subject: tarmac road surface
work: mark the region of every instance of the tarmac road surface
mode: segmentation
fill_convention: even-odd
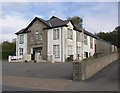
[[[11,90],[15,90],[22,91],[20,90],[30,91],[34,90],[43,91],[47,91],[51,90],[56,91],[118,91],[118,69],[119,71],[118,67],[120,60],[120,59],[119,59],[106,67],[95,75],[87,80],[83,81],[76,82],[71,80],[72,78],[72,63],[57,63],[53,64],[49,63],[12,63],[4,62],[2,66],[3,68],[3,90],[7,91]],[[32,82],[29,82],[30,81]],[[33,82],[35,83],[32,83]]]

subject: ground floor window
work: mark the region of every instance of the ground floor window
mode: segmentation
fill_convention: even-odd
[[[60,55],[59,50],[59,45],[54,45],[53,48],[53,53],[55,57],[55,58],[59,58],[60,57],[59,53]]]
[[[19,48],[19,54],[20,56],[23,55],[23,48]]]
[[[80,57],[80,47],[77,47],[77,56]]]
[[[70,45],[68,45],[68,55],[72,55],[72,46]]]

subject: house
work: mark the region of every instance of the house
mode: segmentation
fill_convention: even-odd
[[[74,60],[79,59],[81,60],[88,57],[93,56],[96,51],[95,40],[96,42],[97,37],[84,29],[83,30],[78,28],[69,20],[63,20],[57,17],[53,16],[48,20],[46,20],[36,17],[32,20],[32,21],[26,28],[22,29],[16,33],[15,34],[17,35],[16,44],[16,56],[12,57],[12,56],[9,57],[9,61],[11,61],[11,59],[26,61],[30,61],[33,60],[41,62],[46,60],[49,61],[60,62],[64,62],[68,59],[71,58]]]

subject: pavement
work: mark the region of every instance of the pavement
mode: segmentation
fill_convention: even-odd
[[[3,69],[2,73],[3,75],[3,90],[5,91],[9,90],[16,91],[14,90],[20,91],[24,90],[29,91],[33,90],[32,91],[36,90],[41,91],[118,91],[118,64],[120,60],[118,60],[109,65],[92,77],[87,80],[83,81],[75,82],[77,81],[72,81],[72,63],[53,63],[55,64],[49,63],[9,63],[6,61],[4,61],[2,65]]]

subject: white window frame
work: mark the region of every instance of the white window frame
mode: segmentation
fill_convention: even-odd
[[[72,51],[73,53],[72,49],[72,45],[68,45],[68,53],[69,57],[70,55],[74,55],[73,54]]]
[[[84,36],[84,45],[88,45],[88,37],[85,33]]]
[[[53,53],[55,58],[59,58],[60,56],[60,49],[59,45],[53,45]]]
[[[24,35],[22,35],[24,34],[20,35],[19,39],[19,43],[22,44],[24,43]]]
[[[39,39],[39,32],[37,30],[35,33],[35,40],[38,41]]]
[[[78,53],[80,57],[80,48],[81,47],[77,46],[77,55]]]
[[[93,39],[94,38],[90,37],[90,48],[93,49]]]
[[[40,33],[40,39],[42,42],[43,34],[43,33]]]
[[[73,38],[73,30],[69,28],[67,30],[67,38],[72,40]]]
[[[80,36],[81,38],[80,32],[77,31],[76,34],[77,43],[78,42],[82,41],[81,40]]]
[[[53,38],[54,40],[59,39],[59,28],[55,29],[53,29]]]
[[[19,55],[22,56],[23,54],[23,48],[19,48]]]

